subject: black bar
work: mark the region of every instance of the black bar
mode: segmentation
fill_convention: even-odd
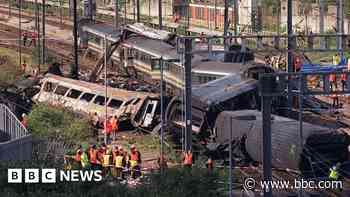
[[[272,157],[271,130],[271,103],[272,105],[271,97],[265,96],[262,97],[262,101],[263,129],[263,168],[264,180],[267,181],[272,181],[272,164],[271,164]],[[264,197],[272,197],[272,191],[270,187],[268,190],[264,189]]]
[[[79,70],[78,61],[78,35],[77,28],[78,24],[77,19],[77,0],[73,0],[73,28],[74,46],[74,68],[71,74],[72,74],[72,78],[78,79],[78,68]]]
[[[162,19],[162,0],[159,0],[158,3],[158,13],[159,11],[158,16],[159,14],[158,18],[159,16],[159,29],[161,30],[163,28]]]
[[[191,53],[192,47],[192,39],[185,39],[185,90],[185,139],[185,149],[186,151],[191,150],[192,144],[192,116],[191,109],[192,111],[191,98],[192,85],[191,76],[191,63],[192,57]]]

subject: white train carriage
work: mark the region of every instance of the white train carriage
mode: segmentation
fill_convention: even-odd
[[[33,97],[33,100],[37,102],[46,102],[55,105],[60,105],[72,108],[72,110],[89,114],[97,112],[100,117],[104,118],[105,116],[106,105],[105,101],[107,101],[107,112],[108,116],[116,115],[119,117],[123,115],[130,115],[131,119],[136,114],[146,100],[147,98],[156,97],[156,95],[143,92],[134,92],[121,89],[107,87],[107,98],[105,98],[106,94],[104,86],[88,82],[75,80],[58,76],[57,75],[47,74],[42,81],[42,86],[40,92]]]

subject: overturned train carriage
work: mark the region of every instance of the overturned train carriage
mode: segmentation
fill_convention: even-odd
[[[106,88],[102,85],[71,79],[50,74],[47,74],[43,80],[40,92],[33,97],[33,100],[37,102],[46,102],[55,105],[60,105],[71,108],[75,111],[90,114],[97,112],[99,116],[103,119],[105,118],[106,108],[107,105],[107,115],[112,116],[117,115],[121,120],[124,118],[131,119],[131,123],[138,126],[134,119],[137,114],[146,114],[140,111],[142,109],[148,109],[149,103],[151,101],[157,100],[159,98],[154,94],[143,92],[136,92],[120,89],[108,87],[107,90],[107,97],[105,97],[106,93]],[[148,124],[152,124],[153,118],[156,112],[152,107],[152,115],[142,116],[137,118],[137,122],[142,121],[142,118],[148,117]],[[158,102],[152,102],[157,106]],[[142,106],[146,105],[146,107]]]
[[[348,160],[348,153],[349,139],[348,135],[333,131],[328,128],[315,125],[308,123],[303,123],[303,140],[302,142],[299,133],[299,122],[288,118],[273,115],[271,127],[272,139],[272,165],[277,168],[298,170],[305,175],[314,176],[326,176],[331,166],[338,162],[344,162]],[[255,161],[261,162],[263,158],[262,113],[255,110],[243,110],[239,111],[225,111],[219,114],[215,124],[214,134],[216,143],[223,144],[228,144],[230,141],[230,132],[232,132],[232,137],[233,141],[240,142],[245,145],[240,147],[241,151]],[[300,144],[304,146],[300,150]]]
[[[235,64],[232,68],[234,73],[216,80],[192,88],[192,130],[196,133],[200,133],[204,137],[208,137],[208,133],[214,128],[216,118],[220,112],[227,110],[260,109],[260,101],[258,93],[258,82],[257,80],[260,73],[274,72],[272,69],[260,64],[250,63],[248,64]],[[170,103],[166,111],[166,115],[168,119],[169,126],[174,126],[180,130],[185,126],[183,118],[184,114],[184,108],[182,98],[174,98]]]

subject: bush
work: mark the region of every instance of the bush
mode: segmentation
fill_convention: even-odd
[[[35,137],[41,137],[56,138],[61,139],[65,142],[70,143],[75,143],[83,141],[87,139],[92,133],[92,128],[89,123],[88,119],[76,114],[69,109],[58,106],[52,106],[45,104],[37,104],[28,116],[28,127]]]

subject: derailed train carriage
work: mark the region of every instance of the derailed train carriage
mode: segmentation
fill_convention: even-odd
[[[260,108],[260,100],[258,94],[258,82],[257,80],[260,73],[266,73],[273,72],[272,69],[261,64],[251,63],[244,64],[232,64],[231,70],[231,74],[216,80],[192,88],[192,130],[196,133],[206,138],[215,126],[215,121],[219,113],[225,110],[256,109]],[[166,112],[168,126],[178,128],[171,131],[180,132],[184,127],[184,121],[182,117],[184,113],[181,97],[175,97],[168,106]]]
[[[107,107],[107,116],[117,116],[122,121],[130,121],[131,124],[136,127],[149,128],[159,123],[158,116],[159,118],[159,98],[156,94],[144,92],[129,91],[122,89],[107,87],[107,99],[106,96],[106,91],[104,86],[98,84],[81,81],[50,74],[47,74],[42,81],[40,92],[33,97],[33,100],[37,102],[47,102],[54,105],[60,105],[71,108],[75,111],[87,114],[92,114],[96,112],[103,120],[105,117]]]
[[[328,175],[329,168],[338,162],[342,163],[348,160],[348,148],[350,140],[348,135],[328,128],[303,122],[303,138],[302,142],[299,133],[299,121],[279,116],[273,115],[271,123],[272,143],[272,164],[275,168],[299,170],[304,176],[315,176],[319,177]],[[223,145],[229,144],[231,139],[238,144],[239,151],[255,161],[262,162],[263,158],[262,113],[256,110],[240,110],[238,111],[225,111],[219,114],[215,124],[215,128],[213,134],[216,143]]]

